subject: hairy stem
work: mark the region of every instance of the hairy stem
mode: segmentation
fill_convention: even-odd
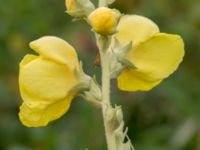
[[[116,148],[115,138],[111,130],[110,131],[110,126],[108,121],[107,120],[109,114],[108,113],[109,109],[113,106],[110,105],[110,76],[109,65],[109,61],[108,56],[106,50],[104,53],[103,51],[101,55],[102,69],[102,99],[103,103],[102,104],[102,110],[104,122],[105,132],[106,138],[108,149],[109,150],[115,150]]]
[[[127,135],[127,130],[124,131],[124,127],[123,114],[120,106],[116,106],[113,108],[110,101],[110,91],[111,67],[111,54],[109,49],[110,41],[109,37],[104,36],[96,34],[97,45],[99,49],[101,59],[102,77],[102,101],[101,103],[103,118],[105,130],[105,133],[107,145],[108,150],[134,150],[134,149]],[[129,141],[125,142],[125,137]]]
[[[112,107],[110,103],[110,75],[109,64],[109,60],[108,56],[107,51],[103,51],[105,52],[101,52],[102,71],[102,99],[103,101],[102,106],[102,110],[104,122],[105,132],[106,138],[108,149],[109,150],[116,150],[116,148],[115,137],[110,128],[110,125],[107,118],[108,118],[108,114],[110,108],[111,109]]]
[[[108,48],[108,41],[106,37],[99,35],[96,34],[96,38],[98,47],[99,49],[101,59],[102,77],[102,105],[101,103],[102,109],[103,119],[104,123],[106,140],[107,144],[108,150],[116,150],[115,136],[114,135],[111,129],[110,130],[110,125],[108,120],[109,116],[109,112],[112,107],[110,101],[110,68]]]

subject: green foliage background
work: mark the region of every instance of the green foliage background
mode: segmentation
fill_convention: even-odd
[[[0,150],[83,150],[87,148],[90,150],[106,150],[104,136],[104,132],[100,110],[87,103],[80,98],[76,98],[73,102],[69,112],[60,119],[49,124],[49,126],[42,128],[25,128],[19,121],[18,116],[19,106],[21,102],[18,86],[18,64],[25,54],[32,53],[27,43],[44,35],[55,35],[63,38],[73,45],[77,50],[79,57],[84,62],[84,68],[88,74],[96,74],[100,77],[100,68],[94,68],[92,64],[97,53],[97,49],[95,45],[94,37],[87,24],[83,22],[71,22],[72,18],[65,13],[65,9],[64,0],[42,0],[38,1],[34,0],[0,0]],[[180,34],[183,38],[185,42],[186,55],[184,61],[176,72],[158,86],[149,92],[138,92],[132,93],[117,91],[115,80],[112,84],[112,101],[123,106],[125,121],[129,129],[129,135],[133,142],[136,150],[200,150],[200,57],[200,0],[118,0],[112,5],[124,13],[144,15],[150,18],[159,25],[161,31],[171,33]]]

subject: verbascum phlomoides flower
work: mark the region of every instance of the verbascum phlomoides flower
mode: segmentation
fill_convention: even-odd
[[[51,121],[57,119],[67,112],[70,106],[72,100],[76,94],[69,91],[76,86],[79,82],[74,72],[75,69],[79,69],[79,64],[78,60],[77,55],[73,47],[63,40],[57,37],[51,36],[46,36],[41,38],[30,43],[30,46],[38,55],[27,54],[20,63],[19,80],[20,91],[23,102],[20,108],[19,116],[21,121],[25,126],[32,127],[45,126]]]
[[[146,91],[151,89],[160,83],[164,79],[166,78],[175,71],[181,62],[183,58],[184,54],[184,44],[182,38],[178,35],[173,34],[161,33],[157,25],[149,19],[141,16],[133,15],[126,15],[121,17],[120,21],[117,27],[117,33],[115,37],[118,39],[121,45],[125,45],[131,41],[132,41],[132,47],[128,53],[126,57],[136,68],[127,68],[122,71],[118,78],[118,88],[122,90],[129,91]]]

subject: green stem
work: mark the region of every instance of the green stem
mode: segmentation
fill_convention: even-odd
[[[112,130],[111,129],[108,119],[109,117],[109,110],[113,108],[112,107],[110,103],[110,63],[109,63],[110,61],[108,52],[107,47],[107,38],[104,38],[106,37],[96,35],[97,39],[97,43],[99,48],[101,58],[102,76],[102,110],[104,125],[105,129],[105,133],[108,150],[116,150],[116,144],[115,137]]]
[[[109,124],[108,119],[107,119],[109,114],[108,113],[110,108],[112,108],[111,104],[110,103],[110,75],[109,64],[109,60],[108,56],[107,51],[105,51],[101,53],[102,71],[102,99],[103,101],[102,106],[102,110],[104,122],[105,132],[106,138],[108,149],[109,150],[116,150],[116,147],[115,138],[114,134],[113,134]]]
[[[106,7],[107,5],[107,0],[99,0],[99,7]]]
[[[102,74],[102,91],[103,103],[109,106],[110,104],[110,75],[109,64],[109,60],[107,54],[107,52],[101,52],[101,58]]]

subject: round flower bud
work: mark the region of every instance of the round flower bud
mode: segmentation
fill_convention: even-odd
[[[88,18],[89,22],[93,29],[95,31],[100,34],[105,35],[110,35],[114,33],[117,25],[118,24],[119,16],[119,12],[116,11],[105,7],[99,7],[90,14]]]

